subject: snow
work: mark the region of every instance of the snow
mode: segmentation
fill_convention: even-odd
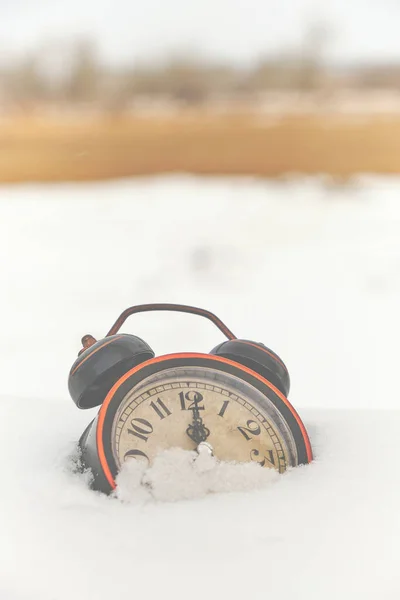
[[[178,448],[171,448],[158,454],[152,466],[148,467],[139,461],[127,461],[123,466],[117,478],[117,484],[116,497],[123,501],[136,504],[154,500],[167,502],[201,498],[211,493],[226,492],[241,492],[264,488],[281,478],[277,471],[270,469],[265,469],[254,463],[230,463],[220,461],[210,454],[199,448],[198,452],[194,451],[188,451]]]
[[[2,186],[0,190],[0,273],[2,322],[0,424],[0,453],[4,487],[0,502],[0,600],[98,600],[136,596],[182,598],[274,596],[284,599],[398,599],[400,591],[397,561],[399,549],[400,452],[397,438],[400,422],[395,376],[398,358],[400,281],[400,178],[361,177],[347,185],[335,185],[323,178],[264,181],[249,179],[203,179],[182,176],[91,184]],[[279,353],[288,365],[292,380],[290,399],[300,413],[311,436],[316,461],[280,476],[238,466],[211,464],[193,473],[187,453],[164,456],[150,476],[155,492],[137,488],[134,478],[123,472],[117,500],[89,491],[85,477],[73,473],[76,440],[96,411],[79,411],[68,397],[66,380],[84,332],[101,338],[126,306],[153,301],[191,303],[213,310],[239,336],[261,341]],[[123,329],[145,338],[158,354],[175,351],[208,351],[221,340],[221,334],[207,321],[186,315],[154,314],[132,316]]]

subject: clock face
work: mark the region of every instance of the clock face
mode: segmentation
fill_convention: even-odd
[[[167,448],[177,447],[188,450],[195,450],[197,445],[188,434],[188,429],[193,422],[195,409],[209,433],[206,441],[212,446],[215,457],[224,461],[249,462],[254,461],[263,467],[275,469],[282,474],[288,466],[296,466],[299,462],[298,449],[290,426],[276,406],[276,394],[272,388],[259,383],[257,388],[244,378],[243,372],[231,367],[229,372],[209,360],[203,361],[204,365],[185,365],[159,369],[121,392],[109,423],[110,427],[110,448],[117,472],[126,460],[139,459],[151,464],[158,453]]]
[[[94,478],[92,487],[108,494],[116,485],[116,478],[124,462],[137,459],[151,465],[159,452],[176,447],[192,451],[197,448],[199,427],[207,432],[206,441],[212,446],[215,457],[219,460],[244,463],[254,462],[265,468],[272,468],[281,473],[290,467],[312,461],[312,450],[306,430],[300,418],[288,400],[265,378],[245,366],[226,358],[196,353],[179,353],[153,358],[130,369],[113,386],[104,399],[98,415],[86,429],[79,442],[83,467],[91,469]]]

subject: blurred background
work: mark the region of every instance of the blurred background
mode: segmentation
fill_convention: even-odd
[[[0,1],[0,273],[2,320],[2,393],[17,397],[65,399],[68,370],[80,348],[80,337],[88,331],[101,338],[124,308],[140,302],[176,302],[196,304],[217,313],[238,336],[262,341],[283,356],[292,376],[292,401],[297,407],[397,407],[391,374],[396,372],[400,286],[400,51],[398,36],[400,6],[396,0],[289,0],[217,0],[71,1],[67,5],[44,0]],[[126,329],[145,338],[157,353],[190,350],[208,351],[221,340],[219,332],[189,316],[139,315]]]
[[[3,2],[0,32],[0,181],[83,180],[171,172],[276,176],[289,172],[304,173],[326,172],[343,179],[357,172],[397,173],[399,169],[400,131],[400,51],[397,28],[400,8],[396,0],[356,0],[349,6],[345,0],[324,1],[306,0],[205,0],[186,3],[181,0],[136,2],[103,0],[79,2],[74,0],[62,9],[49,0]]]

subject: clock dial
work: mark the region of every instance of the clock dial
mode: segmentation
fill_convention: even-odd
[[[289,466],[298,465],[298,455],[295,440],[287,423],[273,401],[264,392],[232,373],[206,366],[177,366],[158,371],[141,380],[124,394],[114,414],[111,427],[111,448],[117,471],[127,459],[141,459],[151,464],[158,453],[167,448],[177,447],[193,451],[197,445],[187,434],[187,429],[193,421],[193,411],[196,407],[204,425],[210,432],[207,441],[213,448],[214,454],[218,459],[226,461],[248,462],[253,461],[264,467],[273,468],[282,473]]]

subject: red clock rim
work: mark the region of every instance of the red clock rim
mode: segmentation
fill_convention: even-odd
[[[231,365],[253,376],[269,387],[284,403],[290,411],[295,419],[302,433],[306,448],[307,458],[310,463],[313,458],[311,446],[308,434],[302,421],[297,412],[286,397],[271,383],[266,379],[251,369],[232,360],[222,357],[200,353],[173,353],[152,358],[134,367],[128,371],[116,382],[108,393],[99,411],[96,434],[96,438],[99,460],[105,476],[112,489],[116,489],[116,483],[109,467],[105,453],[103,441],[103,433],[104,423],[108,407],[117,390],[129,377],[141,369],[151,364],[156,363],[175,358],[198,358],[207,359]]]

